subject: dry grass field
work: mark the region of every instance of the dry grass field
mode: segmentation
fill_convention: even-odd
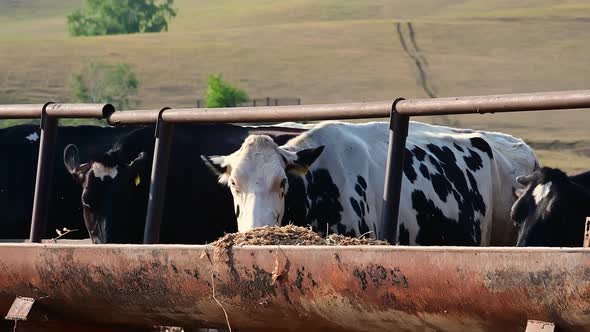
[[[493,0],[426,0],[422,1],[380,0],[248,0],[176,0],[179,16],[172,21],[168,33],[74,38],[67,35],[65,17],[82,0],[3,0],[0,6],[0,103],[43,102],[47,100],[72,101],[68,86],[71,75],[89,61],[128,62],[134,66],[141,82],[139,98],[141,108],[158,108],[164,105],[190,108],[205,92],[207,75],[219,72],[253,96],[294,96],[302,98],[303,103],[319,103],[428,97],[418,82],[415,62],[403,51],[395,26],[395,22],[411,22],[421,56],[426,59],[428,82],[436,96],[451,96],[581,89],[588,88],[590,42],[590,3],[584,0],[537,0],[515,1]],[[590,110],[493,115],[474,115],[424,121],[444,123],[452,122],[464,127],[502,131],[524,138],[534,146],[545,165],[557,166],[573,173],[587,169],[590,161]]]

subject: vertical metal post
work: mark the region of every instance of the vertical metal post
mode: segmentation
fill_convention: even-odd
[[[41,240],[46,233],[47,218],[51,188],[51,182],[53,175],[53,166],[55,151],[55,145],[57,134],[58,119],[49,117],[46,111],[47,107],[53,102],[48,102],[43,106],[41,118],[41,130],[36,179],[30,234],[30,242],[41,242]]]
[[[144,234],[144,244],[154,244],[159,242],[161,224],[163,212],[165,195],[171,146],[173,135],[174,124],[166,122],[162,120],[162,113],[166,110],[171,108],[165,106],[159,113],[156,125],[155,142],[152,167],[151,180],[148,202],[147,213]]]
[[[385,173],[384,185],[383,204],[379,237],[381,239],[385,238],[390,244],[395,244],[397,239],[397,230],[401,188],[406,139],[408,134],[409,120],[409,116],[397,114],[396,105],[400,101],[405,99],[399,98],[393,102],[390,119],[390,132],[388,154]]]

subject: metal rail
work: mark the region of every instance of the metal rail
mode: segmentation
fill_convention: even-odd
[[[185,123],[224,123],[271,122],[336,119],[379,118],[390,117],[390,137],[389,156],[385,173],[384,202],[385,206],[379,231],[380,237],[394,243],[396,239],[397,222],[401,185],[401,180],[405,143],[410,116],[454,114],[475,114],[583,108],[590,108],[590,90],[553,92],[446,98],[403,100],[398,98],[392,107],[391,101],[386,101],[334,104],[250,107],[212,109],[203,108],[195,109],[172,109],[116,112],[111,104],[96,104],[0,105],[0,119],[13,118],[39,118],[44,114],[46,125],[56,118],[101,118],[113,125],[147,124],[155,123],[160,119],[162,124]],[[152,243],[161,218],[163,205],[163,193],[165,182],[160,179],[166,172],[171,144],[159,140],[155,147],[150,195],[153,200],[148,209],[146,224],[145,241]],[[45,212],[49,190],[42,187],[50,174],[46,171],[37,171],[36,188],[41,189],[34,202],[34,211]],[[46,140],[42,134],[38,170],[46,169],[48,161],[52,158],[52,137],[45,132]],[[44,234],[42,216],[32,219],[32,230]]]

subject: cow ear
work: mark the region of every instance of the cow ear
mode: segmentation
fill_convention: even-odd
[[[64,164],[69,173],[73,175],[77,173],[80,167],[80,163],[78,150],[75,144],[68,144],[64,150],[63,161],[64,159]]]
[[[201,155],[201,158],[205,164],[213,174],[219,178],[219,183],[226,183],[229,175],[230,169],[226,161],[226,156],[209,156]]]
[[[297,173],[306,174],[309,168],[314,161],[319,157],[323,150],[326,147],[322,145],[316,148],[300,150],[301,151],[296,152],[296,158],[288,163],[286,169],[287,172],[293,172]]]
[[[518,199],[519,198],[526,192],[526,189],[520,188],[519,188],[515,190],[515,195]]]
[[[77,147],[73,144],[69,144],[64,150],[64,154],[63,158],[64,160],[64,164],[69,173],[73,175],[75,180],[79,183],[83,183],[85,174],[91,167],[91,163],[80,164],[78,151]]]
[[[519,176],[516,179],[517,182],[524,186],[527,186],[531,181],[533,177],[532,173],[531,175]]]

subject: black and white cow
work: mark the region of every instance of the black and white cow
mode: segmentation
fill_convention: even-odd
[[[0,129],[0,152],[3,157],[0,163],[0,210],[2,214],[0,221],[0,239],[25,239],[29,237],[39,146],[40,130],[38,125],[19,125]],[[52,180],[52,191],[50,197],[45,238],[51,238],[56,236],[55,229],[60,229],[64,227],[80,230],[70,234],[67,238],[86,238],[81,207],[79,203],[81,188],[64,168],[61,158],[56,157],[54,161]],[[74,143],[79,147],[81,158],[94,158],[104,153],[120,137],[131,130],[131,128],[121,127],[79,126],[59,126],[55,147],[58,155],[69,144]]]
[[[282,144],[305,130],[278,126],[252,127],[221,124],[217,125],[176,125],[174,130],[160,238],[161,243],[201,244],[211,242],[224,234],[236,230],[236,220],[232,207],[231,195],[228,190],[218,185],[200,159],[201,153],[228,153],[238,148],[249,134],[268,134]],[[63,162],[68,170],[82,187],[82,194],[78,198],[78,207],[81,198],[86,226],[94,243],[142,243],[148,198],[154,145],[154,127],[141,127],[120,138],[109,151],[84,163],[79,162],[78,149],[72,144],[65,149]]]
[[[220,182],[229,186],[233,196],[239,232],[256,227],[290,222],[299,225],[310,225],[319,233],[331,232],[357,236],[370,233],[375,237],[383,238],[382,230],[377,228],[381,214],[384,177],[389,135],[388,123],[380,122],[357,124],[338,122],[324,122],[281,146],[264,136],[249,136],[238,150],[227,156],[202,156],[204,160],[217,175]],[[516,230],[510,218],[510,209],[515,199],[513,192],[517,185],[516,176],[530,173],[538,167],[538,162],[531,148],[521,140],[505,134],[458,129],[411,122],[407,142],[399,220],[398,239],[401,244],[440,245],[513,245],[516,240]]]
[[[559,169],[544,167],[529,175],[517,177],[517,181],[526,187],[517,191],[518,199],[512,207],[511,216],[520,229],[517,246],[542,246],[579,247],[583,246],[585,219],[590,216],[590,171],[569,177]]]

